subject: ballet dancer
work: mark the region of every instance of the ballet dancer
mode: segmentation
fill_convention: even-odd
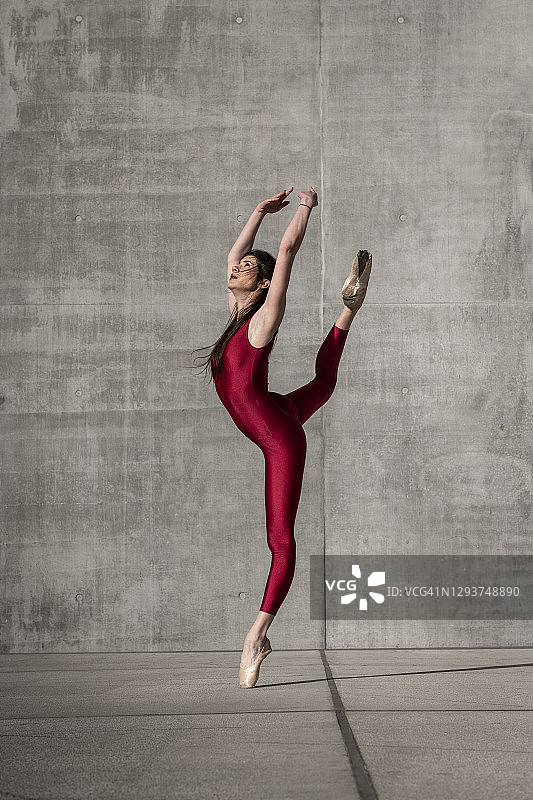
[[[372,266],[372,256],[366,251],[359,251],[341,290],[344,307],[322,343],[316,358],[314,378],[308,383],[286,394],[268,391],[268,359],[285,312],[287,290],[294,260],[303,240],[311,210],[319,204],[314,187],[298,193],[300,203],[282,238],[277,258],[262,250],[252,249],[256,234],[266,213],[276,213],[289,204],[287,198],[293,187],[257,204],[228,255],[227,283],[230,317],[225,329],[207,356],[205,370],[209,367],[218,395],[238,428],[263,451],[265,463],[265,496],[267,543],[271,553],[271,565],[259,612],[244,641],[239,672],[240,688],[252,688],[257,682],[261,661],[273,651],[266,633],[289,590],[295,572],[296,550],[294,525],[301,492],[307,446],[303,423],[331,397],[336,384],[338,367],[350,326],[364,300]]]

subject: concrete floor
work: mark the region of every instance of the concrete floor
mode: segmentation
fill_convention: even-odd
[[[255,797],[386,800],[489,800],[506,796],[511,800],[530,800],[533,795],[532,667],[533,649],[517,649],[276,651],[264,662],[256,689],[243,691],[238,685],[238,652],[62,654],[14,654],[0,656],[2,740],[0,798],[37,798],[59,800],[79,798],[213,798],[217,799]]]

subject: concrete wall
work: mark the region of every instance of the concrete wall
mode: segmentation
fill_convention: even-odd
[[[284,393],[310,379],[317,348],[339,310],[339,290],[359,247],[372,249],[375,263],[367,301],[350,332],[334,397],[306,426],[309,447],[302,499],[297,521],[298,563],[294,584],[275,622],[277,647],[511,646],[530,643],[527,622],[454,621],[351,623],[309,621],[309,555],[317,553],[531,553],[531,324],[533,227],[532,184],[533,101],[531,96],[533,7],[527,0],[315,0],[227,2],[4,0],[1,13],[2,393],[2,651],[53,651],[238,649],[259,605],[270,563],[264,523],[263,456],[234,426],[211,386],[193,370],[192,348],[214,342],[228,317],[225,283],[226,253],[257,202],[285,187],[316,187],[320,201],[293,270],[286,316],[270,359],[270,388]],[[266,218],[255,245],[275,252],[290,217],[288,211]]]

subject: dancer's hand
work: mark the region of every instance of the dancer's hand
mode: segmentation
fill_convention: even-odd
[[[310,190],[298,192],[298,196],[302,202],[312,207],[317,206],[318,204],[317,194],[311,185]]]
[[[289,204],[289,201],[285,201],[285,198],[292,192],[293,188],[292,186],[290,190],[284,190],[273,197],[259,203],[256,209],[262,213],[275,213]]]

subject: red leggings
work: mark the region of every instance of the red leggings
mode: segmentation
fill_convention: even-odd
[[[262,448],[265,459],[265,495],[267,542],[272,555],[271,566],[260,610],[275,615],[286,597],[293,579],[296,560],[296,543],[294,535],[295,520],[301,493],[307,446],[303,423],[331,397],[336,384],[338,367],[348,332],[333,325],[318,351],[315,366],[315,377],[307,384],[287,394],[269,393],[284,412],[293,418],[288,426],[283,426],[274,446]]]

